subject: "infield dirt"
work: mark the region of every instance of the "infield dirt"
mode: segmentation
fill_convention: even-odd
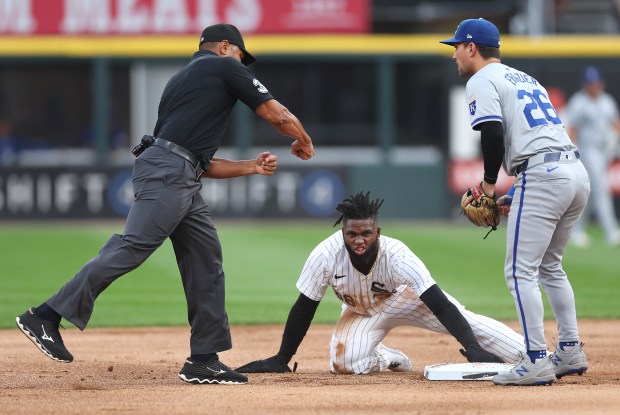
[[[176,376],[188,352],[189,328],[88,329],[83,332],[73,328],[62,332],[66,345],[76,358],[72,364],[57,363],[47,358],[17,329],[0,331],[0,414],[227,414],[443,414],[620,414],[620,320],[580,320],[580,330],[591,369],[583,376],[568,376],[550,386],[532,387],[499,387],[488,381],[427,381],[422,374],[425,365],[447,362],[464,362],[455,340],[450,337],[414,328],[397,328],[387,338],[384,344],[403,350],[414,362],[414,373],[386,373],[367,375],[333,375],[328,370],[328,345],[332,327],[327,325],[313,325],[293,360],[300,363],[296,373],[251,375],[248,385],[231,386],[186,384]],[[232,367],[236,367],[248,361],[273,355],[277,351],[282,333],[282,325],[272,326],[232,326],[233,349],[220,354],[220,359]],[[548,322],[546,327],[551,348],[551,336],[557,336],[554,322]],[[518,324],[510,321],[510,326],[518,330]]]

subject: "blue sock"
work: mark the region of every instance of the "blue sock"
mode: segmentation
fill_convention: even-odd
[[[561,350],[565,350],[565,347],[573,347],[577,345],[578,343],[578,341],[573,341],[569,342],[559,342],[559,346]]]
[[[39,306],[33,308],[33,312],[34,312],[36,316],[42,319],[52,321],[53,323],[60,324],[61,319],[61,315],[51,308],[45,303],[44,303]]]
[[[546,351],[544,350],[540,351],[528,351],[527,354],[530,359],[532,363],[535,363],[537,359],[540,359],[546,357]]]
[[[210,353],[206,354],[191,354],[191,360],[196,363],[205,363],[213,359],[213,358],[217,358],[217,354],[215,353]]]

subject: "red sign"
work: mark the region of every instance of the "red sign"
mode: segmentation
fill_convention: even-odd
[[[468,189],[481,181],[484,173],[483,159],[467,160],[454,160],[450,162],[448,169],[448,182],[450,190],[456,195],[462,195]],[[612,162],[608,170],[608,180],[611,193],[615,196],[620,196],[620,158]],[[504,195],[513,183],[515,178],[506,175],[503,169],[500,169],[496,190],[498,196]]]
[[[473,160],[454,160],[450,162],[448,169],[448,183],[451,191],[456,195],[461,195],[466,192],[468,188],[472,187],[479,183],[483,180],[484,170],[484,164],[482,159],[477,159]],[[498,197],[506,193],[513,183],[515,178],[506,175],[503,169],[500,169],[498,180],[496,184],[496,193]]]
[[[608,175],[610,190],[614,196],[620,196],[620,159],[616,160],[609,166]]]
[[[230,23],[236,25],[243,34],[254,33],[360,32],[368,32],[370,28],[370,0],[0,0],[0,34],[25,35],[41,34],[64,35],[127,35],[158,34],[198,34],[207,26],[218,23]]]

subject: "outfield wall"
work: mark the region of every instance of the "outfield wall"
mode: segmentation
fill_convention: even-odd
[[[310,163],[284,162],[274,178],[252,177],[225,182],[205,181],[205,194],[217,216],[302,217],[319,216],[342,195],[367,189],[387,200],[383,213],[394,218],[447,218],[456,214],[460,194],[481,177],[478,138],[466,125],[457,124],[459,109],[467,110],[458,95],[466,81],[458,77],[451,57],[452,49],[436,42],[449,34],[407,35],[248,35],[247,46],[260,60],[251,68],[276,97],[299,116],[316,143],[317,155]],[[127,186],[115,187],[118,175],[131,169],[130,149],[153,125],[160,91],[167,79],[194,52],[196,41],[192,36],[14,36],[0,38],[0,86],[3,92],[3,112],[16,116],[22,127],[42,136],[52,150],[34,151],[32,157],[16,157],[0,169],[0,219],[112,217],[124,216],[131,193]],[[531,38],[504,36],[502,40],[502,60],[533,75],[539,82],[567,98],[580,87],[580,74],[585,65],[596,64],[607,77],[608,92],[620,99],[620,38],[605,36],[563,36]],[[235,108],[219,157],[234,152],[234,158],[252,158],[259,151],[285,145],[287,141],[242,105]],[[620,195],[620,171],[617,161],[609,174],[615,194]],[[115,115],[121,119],[125,131],[116,134]],[[124,132],[125,142],[115,142]]]
[[[279,168],[276,175],[271,177],[256,175],[226,180],[203,180],[202,194],[216,217],[312,218],[333,216],[335,205],[350,193],[365,190],[371,191],[373,196],[387,199],[381,214],[387,218],[444,218],[447,212],[443,187],[445,181],[443,164],[430,166],[409,167],[325,166],[287,166]],[[47,168],[19,168],[8,170],[0,170],[0,220],[77,219],[121,218],[126,216],[133,200],[133,194],[130,167],[51,167]],[[416,190],[428,187],[437,190],[427,190],[422,198]]]

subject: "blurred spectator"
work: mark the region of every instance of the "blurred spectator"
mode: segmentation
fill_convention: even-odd
[[[0,166],[10,166],[16,163],[19,153],[24,150],[42,148],[48,148],[48,145],[34,140],[25,139],[15,132],[14,130],[12,121],[6,116],[0,114]]]
[[[614,245],[620,245],[620,234],[614,211],[614,207],[607,176],[609,164],[614,154],[620,131],[620,118],[616,101],[612,96],[605,91],[604,77],[596,67],[587,67],[583,73],[582,88],[570,98],[566,108],[566,124],[569,135],[578,146],[582,161],[588,171],[591,182],[591,191],[588,204],[580,220],[573,229],[572,242],[576,245],[582,247],[588,246],[590,241],[585,229],[592,208],[598,221],[602,227],[608,243]]]
[[[123,126],[117,111],[113,108],[110,107],[108,121],[108,148],[112,150],[129,147],[129,142],[127,129]],[[94,122],[91,122],[82,133],[81,138],[82,145],[86,147],[93,148],[95,147],[95,129]]]

